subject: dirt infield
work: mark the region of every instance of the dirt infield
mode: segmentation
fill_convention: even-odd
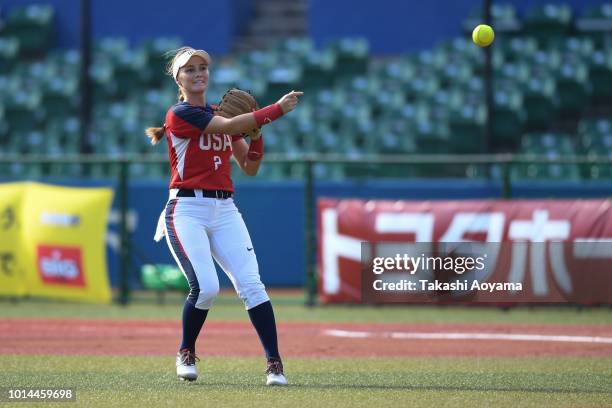
[[[285,356],[319,358],[347,357],[452,356],[462,357],[515,356],[612,357],[612,326],[565,326],[442,324],[397,324],[283,323],[278,325],[281,351]],[[180,339],[180,323],[165,321],[129,321],[61,319],[0,319],[0,354],[89,355],[171,355],[175,353]],[[261,356],[261,347],[257,336],[249,322],[207,322],[198,341],[198,353],[204,356]]]

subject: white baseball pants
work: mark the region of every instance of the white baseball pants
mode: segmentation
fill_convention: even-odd
[[[232,198],[224,199],[208,198],[202,197],[201,191],[196,190],[196,197],[176,197],[176,190],[171,190],[170,197],[165,210],[165,229],[166,241],[175,260],[189,282],[190,290],[189,297],[198,309],[209,309],[219,291],[219,281],[213,261],[213,257],[230,279],[237,293],[244,303],[247,310],[270,300],[261,281],[255,252],[245,223]]]

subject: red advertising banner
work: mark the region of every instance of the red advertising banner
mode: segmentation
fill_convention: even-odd
[[[377,201],[321,199],[318,204],[318,234],[319,296],[324,303],[345,302],[439,302],[468,301],[501,303],[566,302],[585,304],[612,303],[612,200],[511,200],[437,201]],[[428,261],[451,266],[446,273],[422,271]],[[467,258],[459,255],[467,244],[474,258],[467,271],[458,261],[465,262]],[[388,261],[394,267],[385,274],[380,266]],[[473,285],[473,280],[478,280],[481,286]]]

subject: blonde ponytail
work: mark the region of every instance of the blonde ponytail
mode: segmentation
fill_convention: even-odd
[[[166,127],[165,123],[163,127],[150,127],[145,130],[146,135],[151,139],[150,141],[152,145],[156,145],[163,137],[165,133]]]

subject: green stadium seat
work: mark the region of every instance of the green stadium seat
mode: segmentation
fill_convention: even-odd
[[[589,71],[588,75],[592,98],[593,102],[597,103],[599,102],[608,103],[612,95],[612,51],[598,51],[593,52],[588,60],[589,62]]]
[[[397,121],[395,127],[392,123],[388,130],[379,130],[379,138],[369,141],[371,145],[370,149],[372,153],[399,155],[397,154],[416,154],[418,151],[417,146],[416,135],[412,129],[407,129],[405,122]]]
[[[415,62],[411,59],[405,56],[402,56],[397,59],[386,61],[372,61],[370,68],[370,72],[381,81],[381,85],[388,81],[393,84],[402,83],[406,83],[412,80],[416,73],[416,69]]]
[[[337,65],[336,54],[330,50],[325,50],[320,52],[313,52],[308,55],[304,62],[301,82],[300,83],[300,89],[303,89],[305,93],[313,93],[322,89],[328,89],[333,86],[335,78],[335,69]]]
[[[443,122],[437,122],[423,121],[417,123],[415,128],[416,142],[419,153],[432,154],[450,154],[450,131],[447,124]]]
[[[604,119],[600,119],[598,120],[585,120],[580,122],[578,130],[580,146],[583,153],[593,155],[605,155],[607,152],[612,151],[612,124],[610,120]]]
[[[4,103],[5,115],[11,134],[17,137],[21,133],[37,129],[42,121],[43,117],[43,113],[41,109],[41,97],[40,92],[33,90],[26,93],[22,91],[8,94],[5,97]]]
[[[105,37],[93,43],[93,58],[109,59],[114,62],[120,58],[125,53],[129,52],[129,44],[127,39],[123,37]]]
[[[415,101],[418,99],[423,99],[432,98],[437,91],[441,89],[441,83],[440,79],[437,75],[431,73],[421,74],[417,76],[410,82],[404,85],[403,89],[406,101]]]
[[[496,31],[500,33],[514,33],[521,29],[521,23],[518,17],[516,9],[514,5],[509,3],[503,4],[493,3],[491,6],[491,22]],[[477,25],[482,23],[484,17],[484,13],[482,7],[479,7],[472,10],[468,18],[462,24],[465,32],[471,34],[472,31]]]
[[[584,119],[579,122],[578,127],[578,133],[582,135],[583,134],[591,133],[604,134],[612,133],[612,120],[608,119]]]
[[[542,79],[532,78],[524,85],[522,90],[523,94],[523,103],[525,114],[525,126],[527,130],[541,130],[549,128],[553,116],[556,109],[555,86],[555,81],[551,78]]]
[[[538,50],[538,45],[536,40],[531,37],[516,37],[509,39],[500,39],[499,43],[504,59],[508,62],[514,62],[532,59]]]
[[[268,83],[265,97],[261,97],[258,95],[262,100],[262,104],[272,103],[276,101],[290,89],[299,89],[298,86],[301,81],[302,74],[301,67],[296,65],[287,65],[283,66],[278,66],[273,68],[268,72],[267,81]]]
[[[459,154],[484,153],[484,132],[485,110],[483,105],[476,106],[466,105],[459,108],[453,109],[449,118],[450,134],[450,152]]]
[[[28,154],[42,155],[46,153],[46,144],[47,140],[43,134],[43,133],[37,130],[34,130],[21,135],[19,139],[22,151]]]
[[[530,66],[530,76],[532,77],[547,78],[551,76],[553,72],[559,70],[562,65],[562,55],[559,49],[552,49],[545,50],[539,50],[528,59],[527,60]]]
[[[392,89],[394,90],[383,91],[379,92],[372,97],[371,108],[373,117],[379,117],[384,116],[385,112],[392,111],[396,111],[401,109],[406,104],[405,97],[403,93],[400,89]]]
[[[121,98],[125,98],[136,92],[142,92],[151,81],[153,67],[147,63],[147,59],[145,53],[141,51],[128,50],[115,58],[114,59],[113,80],[116,86],[116,95]]]
[[[447,87],[452,86],[457,83],[464,83],[468,82],[472,78],[474,73],[470,64],[466,62],[457,62],[446,65],[438,72],[443,87]]]
[[[143,126],[152,126],[156,124],[162,125],[169,106],[170,106],[176,102],[176,92],[172,92],[175,90],[155,89],[150,89],[150,90],[140,93],[135,94],[133,98],[128,100],[128,102],[138,107],[137,116],[142,120]],[[211,96],[211,102],[213,100]]]
[[[564,60],[572,62],[579,62],[583,61],[591,56],[595,49],[594,43],[591,39],[582,37],[568,37],[562,42],[561,47],[561,51],[564,55]]]
[[[242,89],[248,90],[250,92],[258,98],[258,101],[263,107],[266,102],[264,99],[262,102],[260,95],[267,95],[267,82],[264,76],[259,77],[243,77],[237,82],[236,86]],[[222,95],[228,89],[220,89],[218,94],[218,99],[214,99],[212,92],[209,96],[211,97],[211,101],[220,100]],[[273,100],[267,102],[271,103],[275,102],[287,92],[284,92],[280,95],[276,95],[276,96]]]
[[[221,62],[215,65],[214,78],[214,83],[219,84],[224,88],[229,88],[233,86],[238,83],[241,77],[245,75],[245,73],[241,65],[227,62]]]
[[[575,154],[576,149],[575,148],[571,136],[567,134],[549,133],[528,133],[523,136],[521,148],[524,153],[535,154],[540,154],[545,153],[569,155]]]
[[[0,105],[0,148],[4,149],[10,145],[10,140],[9,142],[8,134],[9,130],[8,125],[6,122],[4,110],[4,106],[1,102]]]
[[[314,133],[314,123],[307,121],[302,121],[298,122],[289,120],[275,122],[265,128],[263,133],[266,141],[266,150],[269,143],[274,151],[280,153],[290,153],[302,150],[302,151],[310,149],[308,143],[311,143],[312,133]]]
[[[10,71],[14,66],[18,60],[19,52],[19,40],[14,37],[0,37],[0,72],[5,73]]]
[[[512,87],[515,87],[517,82],[520,83],[526,83],[530,77],[530,65],[525,61],[516,61],[505,64],[498,69],[494,70],[494,79],[497,87],[501,82],[505,81],[509,81],[512,85]]]
[[[484,97],[485,93],[484,88],[484,81],[478,76],[474,76],[465,82],[457,82],[447,89],[449,93],[456,94],[452,97],[452,101],[459,101],[459,106],[466,104],[469,105],[478,105],[484,103]]]
[[[174,83],[170,77],[165,72],[163,67],[165,67],[169,60],[168,52],[175,50],[182,46],[182,42],[180,38],[172,37],[160,37],[146,41],[141,44],[141,47],[147,60],[146,65],[153,68],[150,73],[150,80],[149,84],[155,87],[160,87],[165,83]]]
[[[389,111],[390,116],[388,116],[388,119],[400,119],[410,124],[416,125],[416,124],[421,122],[425,122],[429,120],[430,114],[431,109],[429,104],[421,101],[414,103],[408,103],[403,106],[400,110],[396,111]]]
[[[523,109],[522,99],[522,95],[516,88],[516,83],[513,88],[512,85],[505,89],[501,88],[494,92],[493,99],[493,108],[491,114],[492,147],[493,151],[506,152],[514,152],[520,143],[520,137],[522,133],[525,120],[525,113]]]
[[[567,63],[561,66],[559,70],[555,73],[556,79],[556,92],[558,103],[557,107],[559,114],[565,117],[579,117],[587,105],[589,100],[590,88],[588,80],[588,71],[585,65],[578,63],[571,64]]]
[[[14,8],[7,17],[6,24],[3,32],[3,36],[14,37],[19,40],[19,52],[21,56],[31,57],[34,56],[43,56],[52,47],[53,41],[53,28],[54,10],[52,6],[48,5],[33,4],[27,6]]]
[[[610,33],[612,30],[612,4],[608,3],[602,3],[588,6],[587,4],[582,17],[576,20],[576,27],[579,33],[589,36],[595,42],[598,47],[603,47],[608,41]]]
[[[79,98],[77,92],[78,84],[76,79],[69,80],[65,80],[60,77],[55,77],[44,84],[42,99],[42,105],[45,111],[45,116],[48,118],[54,117],[61,118],[77,114]]]
[[[479,47],[475,47],[472,41],[463,37],[455,38],[442,44],[441,49],[444,53],[444,58],[452,63],[457,62],[465,62],[469,63],[473,66],[478,66],[483,64],[484,60],[484,56]]]
[[[591,134],[587,133],[580,136],[581,141],[581,145],[585,153],[591,153],[598,152],[598,154],[604,154],[609,151],[612,151],[612,133],[602,134]]]
[[[343,38],[330,44],[329,48],[335,53],[337,60],[336,62],[338,66],[342,67],[336,74],[339,76],[349,76],[362,75],[367,72],[368,63],[369,43],[365,38]]]
[[[89,74],[91,78],[92,86],[92,100],[94,105],[104,104],[114,99],[117,93],[117,85],[113,79],[114,71],[114,66],[110,59],[105,57],[95,58],[91,66]]]
[[[308,151],[320,153],[337,153],[342,151],[340,148],[341,144],[341,140],[339,134],[335,132],[330,128],[326,126],[319,126],[315,132],[311,137]]]
[[[314,45],[313,40],[307,37],[289,37],[291,38],[286,38],[279,41],[276,44],[273,48],[284,54],[288,54],[292,56],[298,57],[300,61],[304,61],[308,56],[308,55],[314,51]]]
[[[572,10],[567,4],[546,4],[544,5],[536,5],[529,10],[526,17],[524,27],[524,32],[533,37],[542,45],[551,45],[559,43],[572,32]]]

